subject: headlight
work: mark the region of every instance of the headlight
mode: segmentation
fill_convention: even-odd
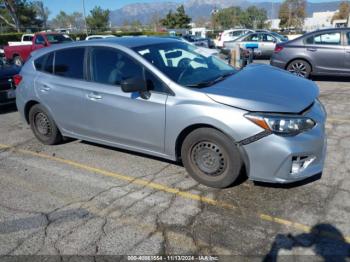
[[[289,136],[296,135],[311,129],[317,124],[310,118],[299,116],[291,116],[272,114],[268,114],[250,113],[245,115],[245,117],[262,128],[270,131],[276,134]]]

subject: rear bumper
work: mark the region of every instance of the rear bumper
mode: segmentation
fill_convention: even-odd
[[[7,94],[9,90],[4,90],[6,91],[0,91],[0,105],[5,105],[14,104],[16,100],[15,98],[11,98],[9,99],[7,95]]]
[[[318,174],[322,173],[325,159],[327,146],[325,128],[326,114],[321,105],[317,102],[306,115],[315,120],[317,124],[312,130],[292,137],[285,137],[272,134],[250,144],[244,146],[243,148],[248,159],[248,175],[250,180],[272,183],[290,183],[300,181]],[[310,164],[299,172],[292,172],[292,165],[296,162],[298,158],[314,159]]]
[[[270,65],[283,69],[287,68],[285,67],[287,66],[285,61],[277,59],[278,58],[274,58],[273,55],[270,61]]]

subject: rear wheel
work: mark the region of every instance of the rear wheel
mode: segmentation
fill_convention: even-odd
[[[38,140],[44,144],[48,145],[52,145],[60,143],[63,139],[61,134],[55,123],[52,118],[44,107],[39,104],[36,104],[30,109],[29,114],[29,119],[31,128],[34,134]]]
[[[14,64],[18,66],[22,66],[23,64],[23,62],[20,56],[16,55],[18,56],[14,56],[13,61]]]
[[[311,71],[311,67],[309,63],[304,60],[295,60],[291,62],[290,62],[287,67],[287,71],[288,71],[291,73],[304,78],[309,78]]]
[[[237,147],[232,140],[218,130],[211,128],[199,128],[188,135],[184,141],[181,150],[181,155],[183,163],[188,173],[196,180],[201,183],[210,187],[223,188],[231,185],[239,176],[242,166],[242,162],[239,151]]]

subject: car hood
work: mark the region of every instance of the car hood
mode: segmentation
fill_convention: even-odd
[[[249,65],[249,66],[230,77],[210,87],[201,89],[201,91],[206,93],[211,99],[219,103],[251,111],[289,113],[299,113],[312,104],[319,94],[319,90],[316,84],[311,81],[293,75],[280,69],[267,65]]]

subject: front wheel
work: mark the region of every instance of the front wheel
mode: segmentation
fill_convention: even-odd
[[[199,128],[188,135],[184,141],[181,150],[181,155],[183,163],[188,173],[196,180],[202,184],[210,187],[223,188],[230,186],[239,176],[243,163],[238,149],[231,139],[224,134],[217,130],[212,128]]]
[[[287,71],[289,71],[291,73],[304,78],[309,78],[311,71],[311,67],[309,63],[303,60],[293,60],[287,67]]]
[[[29,115],[29,119],[31,128],[35,136],[38,140],[44,144],[48,145],[52,145],[59,144],[63,139],[61,134],[59,130],[54,121],[45,108],[39,104],[33,106],[30,110]]]

